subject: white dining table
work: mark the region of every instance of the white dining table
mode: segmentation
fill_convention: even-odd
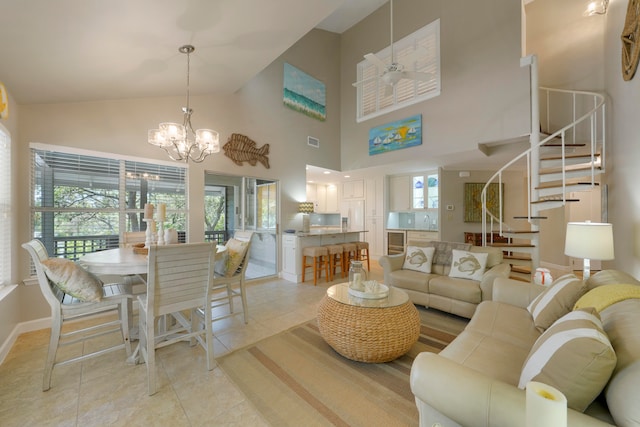
[[[118,248],[95,252],[87,254],[79,258],[78,261],[87,271],[97,275],[138,275],[147,273],[148,265],[148,255],[137,253],[130,247]],[[227,249],[222,245],[216,245],[217,250],[216,259]]]

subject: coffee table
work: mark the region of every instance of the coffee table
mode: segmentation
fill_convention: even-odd
[[[391,287],[389,291],[389,296],[381,299],[372,299],[358,298],[349,294],[347,282],[329,287],[318,308],[318,325],[321,336],[333,349],[346,358],[357,361],[371,363],[379,363],[391,361],[408,352],[411,347],[418,339],[420,332],[420,320],[419,313],[404,291]]]

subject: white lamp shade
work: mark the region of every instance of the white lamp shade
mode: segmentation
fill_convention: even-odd
[[[599,260],[610,260],[614,259],[614,252],[612,224],[608,223],[574,222],[569,222],[567,226],[565,246],[565,254],[572,257]]]

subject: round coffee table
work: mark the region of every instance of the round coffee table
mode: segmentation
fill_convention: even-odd
[[[389,289],[389,296],[381,299],[367,299],[354,297],[348,293],[348,284],[344,283],[329,287],[318,308],[318,323],[320,334],[329,345],[341,355],[352,360],[371,363],[379,363],[391,361],[408,352],[411,347],[418,339],[420,332],[420,318],[417,310],[404,291],[394,288]]]

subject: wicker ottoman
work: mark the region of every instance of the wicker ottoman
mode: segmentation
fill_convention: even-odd
[[[318,323],[320,334],[333,349],[346,358],[360,362],[379,363],[391,361],[408,352],[411,347],[418,339],[420,331],[420,318],[417,310],[404,291],[392,287],[387,298],[376,300],[370,300],[352,297],[348,292],[347,284],[340,284],[329,287],[318,308]]]

